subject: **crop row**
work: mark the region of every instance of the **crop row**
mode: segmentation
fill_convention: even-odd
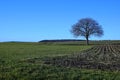
[[[60,56],[52,58],[48,58],[44,60],[44,63],[47,64],[51,64],[57,66],[73,67],[83,68],[94,69],[98,69],[107,70],[105,69],[112,70],[120,70],[120,45],[98,45],[100,46],[95,46],[90,49],[83,51],[79,53],[77,53],[67,56]]]

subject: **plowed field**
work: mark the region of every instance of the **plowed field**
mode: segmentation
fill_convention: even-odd
[[[95,46],[90,49],[83,51],[79,53],[77,53],[67,56],[60,56],[52,58],[48,58],[44,60],[44,63],[47,64],[51,64],[57,66],[72,67],[85,68],[90,69],[94,69],[109,70],[120,70],[120,45],[110,45],[106,44],[108,45],[103,45]]]

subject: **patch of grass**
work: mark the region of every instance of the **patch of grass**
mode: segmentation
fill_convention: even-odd
[[[120,79],[119,74],[120,76],[120,72],[110,72],[93,70],[89,70],[74,68],[57,67],[48,65],[38,64],[32,64],[24,63],[20,63],[15,66],[12,66],[0,68],[0,80],[8,80],[6,79],[11,80],[17,80],[15,79],[22,80],[118,80]]]
[[[78,46],[72,45],[74,46],[65,45],[67,46],[61,45],[56,45],[52,44],[48,45],[49,44],[44,45],[46,44],[32,43],[0,43],[0,54],[1,52],[0,57],[1,58],[8,60],[17,60],[29,58],[42,57],[48,56],[52,57],[53,56],[66,55],[74,53],[79,52],[82,50],[84,50],[89,48],[92,46]]]
[[[47,57],[63,56],[68,55],[75,53],[77,53],[81,51],[93,47],[90,45],[91,46],[79,45],[66,45],[56,44],[50,43],[52,44],[34,43],[18,43],[14,42],[10,43],[9,42],[7,43],[0,43],[0,80],[120,80],[120,76],[119,78],[120,72],[118,71],[112,71],[114,72],[108,71],[92,70],[75,68],[65,67],[60,67],[48,65],[43,64],[42,59],[44,59]]]

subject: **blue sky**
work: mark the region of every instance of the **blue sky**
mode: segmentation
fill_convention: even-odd
[[[107,39],[112,40],[120,40],[120,0],[0,0],[0,41],[39,41],[45,39],[75,39],[71,33],[70,32],[71,26],[79,20],[79,19],[89,17],[94,19],[99,22],[100,26],[101,24],[104,31],[104,36],[100,38],[98,37],[92,37],[89,39],[98,40],[103,40]],[[76,39],[85,39],[82,37],[80,37]]]

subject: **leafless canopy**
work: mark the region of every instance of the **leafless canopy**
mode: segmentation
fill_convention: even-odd
[[[103,31],[101,25],[99,25],[96,21],[91,18],[84,18],[80,20],[78,22],[72,26],[72,28],[71,32],[72,32],[74,36],[79,37],[77,36],[82,36],[86,38],[87,42],[87,44],[89,44],[88,39],[91,35],[98,36],[99,36],[99,37],[103,35]]]

